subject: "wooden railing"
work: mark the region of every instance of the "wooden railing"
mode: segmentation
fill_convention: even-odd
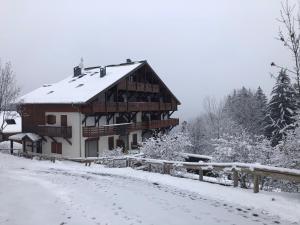
[[[94,113],[101,112],[135,112],[156,111],[176,111],[177,109],[177,104],[175,103],[170,103],[150,102],[111,102],[109,103],[95,103],[92,105],[90,111],[87,107],[84,111],[84,113],[89,113],[96,112]]]
[[[127,81],[127,85],[126,83],[126,79],[118,84],[118,89],[121,90],[135,91],[140,92],[158,93],[160,89],[158,84],[143,83],[139,82],[135,82]]]
[[[155,120],[146,122],[130,123],[118,124],[114,125],[110,125],[95,127],[83,127],[83,137],[96,137],[112,135],[118,135],[127,134],[134,131],[139,130],[154,129],[175,126],[179,124],[179,119],[176,119],[172,118],[174,119],[162,120]]]
[[[40,135],[42,136],[59,137],[68,138],[72,138],[72,127],[70,126],[65,127],[59,126],[47,126],[41,125],[37,127],[35,132]]]
[[[274,167],[256,164],[238,163],[191,163],[187,162],[173,161],[159,160],[127,156],[127,157],[111,159],[113,161],[113,165],[117,165],[115,161],[119,162],[124,161],[123,165],[127,167],[135,167],[136,164],[139,168],[143,167],[150,172],[154,172],[154,168],[161,167],[160,172],[164,174],[171,174],[171,169],[175,167],[181,167],[187,169],[191,169],[194,171],[198,171],[198,176],[199,181],[204,181],[204,175],[203,171],[221,171],[227,173],[231,173],[232,183],[233,187],[238,187],[241,181],[240,174],[249,174],[252,178],[252,187],[254,193],[258,193],[260,189],[260,180],[264,177],[269,177],[278,180],[285,180],[297,183],[300,183],[300,170]]]

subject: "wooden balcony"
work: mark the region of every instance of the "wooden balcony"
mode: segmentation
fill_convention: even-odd
[[[143,83],[137,83],[137,89],[135,89],[139,92],[144,92],[145,90],[145,84]]]
[[[96,137],[112,135],[124,135],[137,130],[143,130],[152,129],[165,128],[178,125],[179,123],[179,119],[170,119],[166,120],[156,120],[145,122],[132,123],[128,123],[113,125],[108,125],[97,127],[83,127],[83,137]]]
[[[47,126],[41,125],[37,127],[35,132],[40,135],[42,136],[59,137],[68,138],[72,138],[72,127],[70,126],[65,127],[59,126]]]
[[[158,111],[176,111],[177,109],[177,105],[175,104],[169,103],[149,102],[112,102],[107,104],[103,103],[94,103],[89,111],[87,108],[82,112],[87,113],[91,113],[110,112],[137,112]]]
[[[140,82],[135,82],[127,81],[127,83],[126,84],[126,79],[118,84],[118,89],[121,90],[135,91],[140,92],[158,93],[159,93],[159,85],[157,84],[144,83]]]

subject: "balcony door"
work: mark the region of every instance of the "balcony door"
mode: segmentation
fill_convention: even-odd
[[[91,140],[86,140],[85,143],[85,153],[86,157],[98,157],[98,139],[93,139]]]
[[[66,127],[67,125],[67,115],[61,115],[61,125],[62,127]]]

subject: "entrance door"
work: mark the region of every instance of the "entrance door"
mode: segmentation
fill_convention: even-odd
[[[85,153],[86,157],[98,157],[98,140],[86,140],[85,143]]]
[[[123,135],[125,136],[119,136],[119,139],[117,141],[117,147],[121,147],[123,150],[123,152],[127,152],[128,148],[128,135]]]

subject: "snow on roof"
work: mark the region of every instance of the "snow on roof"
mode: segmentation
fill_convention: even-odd
[[[4,119],[4,126],[2,133],[16,133],[21,132],[22,126],[21,118],[19,114],[15,111],[6,111],[3,119],[3,116],[4,112],[1,112],[0,115],[0,127],[2,124]],[[5,121],[8,119],[13,119],[15,123],[16,124],[9,124]]]
[[[24,139],[23,138],[27,137],[31,140],[35,142],[36,141],[40,140],[42,138],[38,135],[33,133],[21,133],[13,135],[8,138],[10,140],[20,141]]]
[[[100,69],[98,68],[85,69],[83,72],[83,77],[82,75],[75,77],[72,75],[68,77],[63,80],[53,84],[46,84],[39,88],[23,96],[19,100],[23,103],[35,103],[39,104],[44,103],[68,103],[66,104],[75,103],[84,103],[117,81],[142,64],[143,64],[143,61],[139,62],[134,62],[131,64],[122,64],[114,66],[106,66],[106,75],[100,78]]]

